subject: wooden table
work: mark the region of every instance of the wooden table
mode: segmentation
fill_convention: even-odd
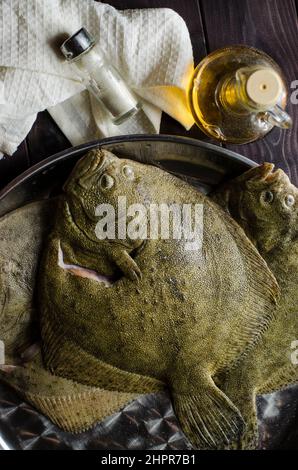
[[[298,35],[297,22],[298,0],[272,0],[110,0],[106,2],[119,9],[132,8],[161,7],[168,7],[177,11],[185,20],[189,29],[192,41],[195,61],[196,64],[208,53],[218,48],[232,44],[246,44],[257,47],[270,55],[281,67],[284,71],[289,89],[292,82],[298,79]],[[4,157],[0,162],[0,188],[27,168],[50,155],[67,148],[71,145],[47,112],[40,113],[28,136],[12,157]],[[288,109],[289,114],[293,117],[294,123],[292,130],[286,131],[275,128],[262,140],[246,145],[228,145],[229,148],[246,156],[258,162],[267,161],[273,161],[290,175],[294,183],[298,184],[298,166],[296,162],[298,155],[298,106],[289,102]],[[188,132],[180,125],[169,117],[164,115],[162,120],[161,133],[186,135],[207,141],[210,140],[195,126]]]

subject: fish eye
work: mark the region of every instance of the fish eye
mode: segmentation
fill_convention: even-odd
[[[274,195],[272,191],[266,190],[261,193],[260,199],[261,203],[270,204],[272,203],[274,199]]]
[[[124,167],[123,165],[122,171],[123,175],[128,179],[134,179],[134,173],[133,169],[129,165],[125,165]]]
[[[293,195],[292,194],[288,194],[285,198],[284,202],[287,207],[292,207],[295,203],[295,199]]]
[[[100,184],[101,189],[106,190],[111,189],[114,185],[114,180],[111,176],[107,174],[103,174],[100,179],[99,182],[99,186]]]

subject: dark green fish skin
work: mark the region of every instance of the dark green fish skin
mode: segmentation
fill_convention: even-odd
[[[298,191],[282,170],[273,171],[274,165],[266,163],[229,182],[215,192],[213,197],[216,202],[222,205],[243,228],[266,261],[274,274],[280,286],[281,295],[275,317],[259,343],[245,358],[240,364],[238,368],[220,376],[218,382],[230,398],[238,407],[248,425],[243,437],[238,444],[240,448],[255,448],[258,444],[258,431],[256,409],[256,395],[270,393],[294,384],[298,384],[298,365],[294,364],[292,360],[293,349],[291,345],[298,340],[298,317],[297,313],[298,297]]]
[[[20,362],[22,352],[39,338],[38,325],[38,314],[34,297],[34,286],[36,281],[38,265],[37,260],[41,254],[43,241],[51,228],[51,214],[55,209],[55,201],[42,201],[26,205],[4,216],[0,220],[0,340],[4,342],[6,361],[10,363]]]
[[[38,267],[44,242],[52,228],[53,214],[56,209],[56,199],[32,202],[0,218],[0,339],[4,344],[5,358],[5,364],[0,364],[0,380],[16,390],[22,398],[31,404],[64,430],[75,433],[84,431],[92,426],[97,422],[118,411],[131,401],[137,398],[141,393],[130,393],[107,390],[96,387],[90,387],[62,377],[56,376],[49,371],[45,369],[41,356],[40,346],[39,315],[36,303],[36,284],[38,280]],[[162,389],[162,385],[150,382],[150,391]],[[145,390],[145,382],[142,389]]]
[[[43,414],[47,416],[52,422],[66,431],[74,433],[82,432],[89,429],[96,423],[117,412],[130,402],[138,398],[139,394],[125,393],[115,391],[105,390],[98,387],[90,387],[62,377],[56,376],[45,369],[43,365],[39,351],[33,360],[26,364],[15,366],[8,365],[0,366],[0,380],[7,384],[11,387],[27,401]]]
[[[156,390],[166,385],[170,390],[175,410],[184,431],[195,446],[202,448],[216,448],[235,439],[243,429],[242,416],[233,403],[214,382],[213,378],[222,371],[231,369],[256,343],[272,319],[278,294],[278,287],[275,279],[262,258],[239,226],[215,203],[181,180],[155,167],[120,159],[105,151],[91,151],[78,163],[64,187],[54,229],[51,233],[42,263],[39,290],[43,355],[46,366],[51,372],[86,385],[129,393]],[[98,240],[93,229],[96,223],[95,209],[99,203],[111,203],[115,207],[118,196],[127,196],[127,203],[141,203],[148,207],[150,203],[175,203],[204,204],[203,256],[199,251],[186,251],[184,240],[120,240]],[[95,279],[86,277],[87,271],[113,281],[109,287]]]

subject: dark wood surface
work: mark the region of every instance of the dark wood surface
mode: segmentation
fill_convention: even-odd
[[[264,50],[276,60],[284,71],[289,88],[292,81],[298,78],[298,37],[297,20],[298,2],[294,0],[111,0],[107,2],[119,9],[131,8],[168,7],[177,11],[185,20],[189,29],[192,41],[195,61],[196,64],[208,53],[218,48],[231,44],[248,44]],[[0,162],[0,187],[2,187],[16,176],[35,163],[54,153],[69,147],[69,142],[46,111],[39,113],[37,120],[26,139],[19,147],[16,153],[12,157],[5,156]],[[263,139],[251,144],[236,146],[230,144],[229,148],[257,161],[272,161],[287,171],[294,183],[298,184],[298,166],[296,162],[298,155],[298,105],[294,105],[289,102],[288,109],[294,121],[293,130],[285,131],[276,128]],[[169,117],[164,115],[162,120],[161,133],[185,135],[204,140],[210,140],[195,126],[187,133],[181,125]]]

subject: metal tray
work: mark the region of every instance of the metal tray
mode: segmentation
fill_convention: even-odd
[[[111,138],[92,142],[67,150],[50,157],[26,171],[0,192],[0,216],[33,200],[45,199],[59,194],[62,185],[76,161],[90,149],[100,146],[121,156],[153,164],[157,164],[169,171],[179,174],[201,190],[207,193],[224,180],[240,174],[256,164],[243,156],[214,145],[187,138],[172,136],[137,135]],[[75,435],[61,431],[46,418],[24,402],[7,386],[0,384],[0,448],[7,449],[165,449],[191,449],[190,445],[181,431],[174,414],[169,397],[164,393],[143,396],[118,413],[97,424],[92,430]],[[260,445],[264,448],[276,448],[287,445],[288,431],[298,405],[298,389],[293,387],[285,391],[259,398],[258,401],[262,440]]]

